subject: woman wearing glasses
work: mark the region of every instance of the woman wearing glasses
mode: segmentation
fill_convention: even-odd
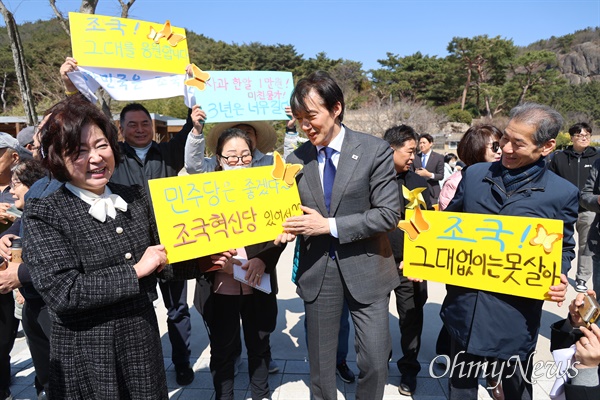
[[[241,317],[247,351],[252,400],[270,398],[268,382],[270,354],[269,338],[276,325],[277,307],[276,297],[277,285],[275,266],[284,247],[275,246],[273,242],[269,242],[243,247],[223,253],[229,260],[214,262],[222,266],[221,270],[209,273],[210,290],[201,282],[196,286],[195,305],[202,314],[208,331],[211,347],[211,356],[210,367],[217,399],[234,399],[233,393],[236,360],[240,353],[240,319]],[[200,168],[197,164],[192,167],[207,172],[232,170],[254,166],[251,138],[242,129],[230,128],[223,131],[219,136],[216,143],[214,162],[209,162]],[[241,267],[247,271],[245,277],[249,284],[243,284],[233,278],[233,264],[241,264],[239,260],[230,257],[235,255],[247,261]],[[269,295],[252,287],[259,285],[265,273],[269,273],[272,291]],[[194,136],[203,128],[192,113],[192,118],[195,122]],[[189,158],[186,152],[186,167],[191,167]]]
[[[503,133],[493,125],[485,125],[476,125],[472,127],[464,134],[459,143],[457,150],[458,156],[467,166],[461,171],[456,171],[448,178],[444,184],[439,197],[439,204],[440,210],[444,210],[453,198],[459,183],[462,178],[463,171],[470,165],[481,162],[495,162],[501,159],[502,152],[499,141]]]

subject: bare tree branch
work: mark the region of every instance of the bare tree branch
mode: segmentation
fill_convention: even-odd
[[[120,5],[121,3],[122,10],[121,14],[121,18],[128,18],[129,11],[132,6],[135,2],[135,0],[129,0],[126,4],[123,0],[119,0]]]
[[[55,0],[49,0],[50,5],[54,12],[61,26],[66,33],[70,36],[70,32],[67,20],[57,7],[56,8]]]
[[[98,0],[82,0],[82,3],[79,11],[80,13],[95,14],[95,12],[98,2]]]

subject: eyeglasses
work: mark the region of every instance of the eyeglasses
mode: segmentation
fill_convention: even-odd
[[[11,180],[10,185],[9,183],[10,188],[14,189],[19,186],[23,184],[21,181],[19,181]]]
[[[253,157],[252,154],[245,154],[247,155],[237,156],[228,156],[220,155],[221,158],[224,159],[227,164],[232,166],[237,164],[241,161],[244,164],[249,164],[252,160]]]
[[[491,143],[491,147],[488,146],[488,148],[490,148],[495,154],[500,148],[500,143],[497,141],[495,141]]]
[[[589,139],[591,138],[591,134],[574,134],[573,137],[577,139]]]

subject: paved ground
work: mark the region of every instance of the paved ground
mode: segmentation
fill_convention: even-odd
[[[280,292],[278,296],[279,313],[277,327],[271,338],[273,356],[280,366],[280,372],[270,376],[270,386],[272,390],[272,399],[286,400],[309,399],[309,374],[303,324],[304,315],[302,301],[295,295],[295,286],[290,282],[293,246],[289,245],[278,264]],[[166,334],[165,309],[161,302],[157,302],[156,306],[159,317],[170,398],[179,400],[190,399],[214,399],[212,383],[208,367],[210,350],[207,335],[201,317],[195,309],[191,309],[193,342],[192,359],[196,373],[194,383],[184,388],[178,387],[175,381],[173,365],[170,360],[170,344]],[[429,282],[429,300],[425,307],[425,324],[420,359],[422,366],[417,390],[412,398],[416,400],[438,400],[447,399],[447,378],[431,378],[429,362],[435,357],[435,343],[441,324],[438,314],[445,292],[444,285]],[[36,399],[33,385],[34,371],[25,339],[17,339],[12,353],[13,381],[11,388],[15,399]],[[549,351],[549,327],[551,323],[565,316],[567,312],[566,307],[559,308],[553,303],[545,303],[542,321],[542,328],[537,348],[536,361],[546,361],[551,359]],[[384,399],[410,399],[398,393],[399,375],[395,362],[390,364],[390,375],[386,386]],[[401,355],[397,314],[395,309],[395,301],[392,296],[390,311],[390,328],[393,340],[394,361]],[[247,365],[245,363],[235,381],[236,399],[249,399]],[[554,380],[540,374],[534,390],[534,399],[549,399],[548,393]],[[346,384],[338,378],[338,399],[355,399],[356,384]],[[351,344],[348,360],[349,367],[357,373],[355,352]],[[478,396],[483,399],[491,398],[481,385]],[[444,371],[435,366],[431,371],[436,376],[444,375]],[[193,282],[188,293],[190,306],[192,304]],[[569,301],[575,296],[572,287],[569,292]]]

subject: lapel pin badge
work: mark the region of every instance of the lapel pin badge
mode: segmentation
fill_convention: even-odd
[[[353,160],[358,160],[359,156],[358,158],[358,155],[353,154],[352,157]]]

